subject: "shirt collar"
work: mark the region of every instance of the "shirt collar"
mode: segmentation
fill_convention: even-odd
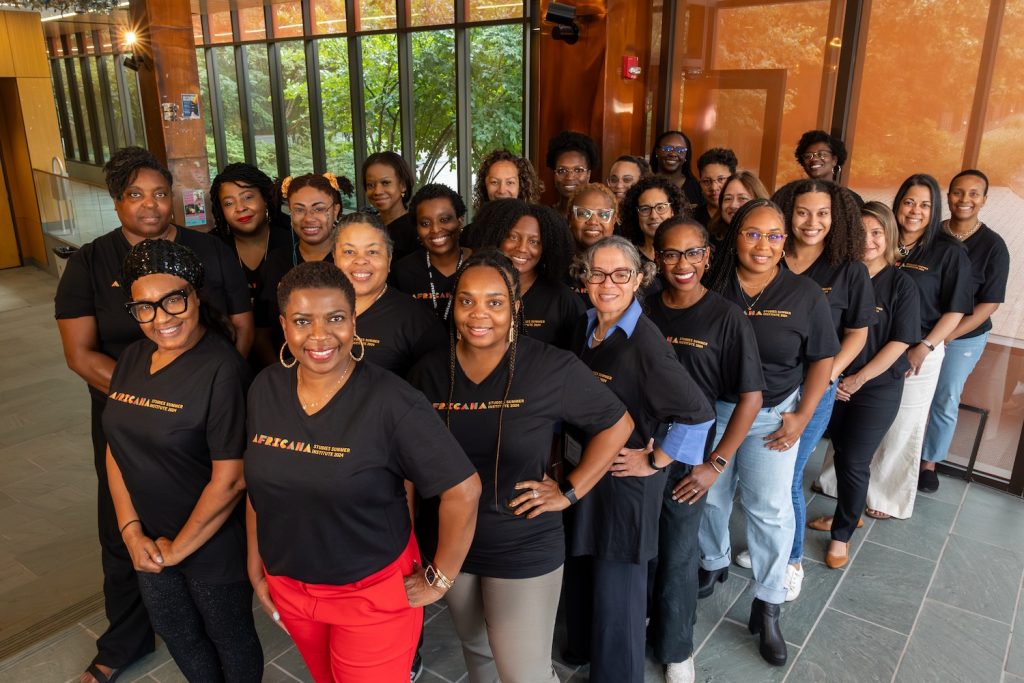
[[[606,338],[617,328],[621,329],[629,339],[635,330],[635,329],[642,312],[642,308],[638,300],[634,297],[633,301],[619,319],[606,333]],[[593,308],[589,308],[586,313],[588,321],[587,328],[587,332],[588,338],[595,330],[597,326],[597,311]]]

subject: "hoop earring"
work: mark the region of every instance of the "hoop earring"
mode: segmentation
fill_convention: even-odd
[[[279,352],[279,357],[281,365],[287,369],[294,367],[298,361],[296,358],[293,358],[291,363],[289,364],[285,361],[284,352],[287,347],[287,341],[282,346]]]
[[[350,357],[354,362],[358,362],[362,361],[365,355],[365,345],[363,339],[359,335],[355,335],[355,339],[357,340],[359,344],[361,349],[361,353],[358,358],[353,355],[350,348]]]

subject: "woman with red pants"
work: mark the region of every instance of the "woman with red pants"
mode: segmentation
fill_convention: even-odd
[[[249,395],[245,474],[250,493],[247,512],[249,575],[262,608],[290,633],[316,682],[375,683],[407,679],[422,628],[424,606],[441,598],[456,579],[471,542],[481,484],[471,464],[424,397],[395,375],[369,363],[359,363],[365,350],[356,332],[355,291],[345,275],[332,264],[313,262],[299,265],[283,278],[277,291],[286,341],[281,350],[281,366],[270,366],[256,378]],[[412,533],[406,489],[409,482],[426,497],[440,496],[439,541],[433,564],[419,568],[419,551]],[[285,346],[293,358],[285,362]]]

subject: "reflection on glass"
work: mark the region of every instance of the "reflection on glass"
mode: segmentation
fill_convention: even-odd
[[[116,74],[115,57],[109,56],[100,57],[104,64],[107,77],[111,101],[110,108],[114,132],[114,148],[119,149],[129,144],[121,102],[121,96],[118,86]]]
[[[345,6],[345,0],[311,0],[312,6],[313,32],[319,35],[345,33],[347,29]]]
[[[467,21],[481,21],[512,18],[518,18],[523,16],[523,0],[466,0],[467,8]]]
[[[454,23],[455,18],[454,11],[454,3],[450,0],[407,0],[410,8],[410,26],[428,26]]]
[[[205,144],[211,179],[216,174],[218,167],[217,163],[215,139],[212,127],[212,113],[209,105],[210,101],[209,97],[208,76],[204,49],[200,48],[196,50],[200,88],[200,110],[205,132]]]
[[[91,123],[87,111],[87,99],[79,58],[70,59],[74,75],[74,83],[78,101],[78,109],[84,133],[84,139],[79,139],[79,149],[82,153],[79,158],[83,161],[96,163],[95,152],[91,135]]]
[[[301,3],[296,1],[278,3],[272,4],[273,18],[273,31],[274,37],[303,37],[303,27]]]
[[[145,130],[142,112],[137,73],[133,71],[123,69],[124,78],[128,92],[128,96],[131,115],[132,124],[134,132],[134,139],[133,144],[142,147],[147,147]]]
[[[347,48],[347,41],[344,37],[319,40],[320,91],[323,115],[327,170],[339,175],[345,175],[358,185],[354,159],[354,142],[352,132],[352,118]],[[345,210],[356,208],[356,198],[343,196]]]
[[[111,103],[101,95],[100,76],[98,65],[93,59],[88,59],[87,65],[91,73],[91,89],[97,117],[101,143],[101,163],[110,158],[111,152],[109,134],[106,124],[105,111]]]
[[[65,158],[74,158],[73,126],[66,125],[70,122],[68,115],[69,104],[67,84],[67,80],[62,71],[61,60],[50,60],[55,105],[58,107],[58,121],[60,126],[63,149]],[[64,106],[59,105],[63,100]]]
[[[240,34],[238,38],[241,41],[266,40],[266,30],[264,12],[262,5],[258,5],[251,7],[239,8],[238,13],[238,18]]]
[[[251,45],[245,47],[248,69],[250,101],[250,106],[256,152],[256,165],[270,176],[276,175],[277,163],[269,73],[268,47],[264,45]]]
[[[245,160],[240,120],[239,99],[233,47],[216,47],[211,50],[216,65],[218,82],[217,89],[220,101],[221,117],[220,122],[224,130],[228,163],[241,162]]]
[[[214,44],[225,43],[229,43],[233,41],[233,35],[230,15],[230,11],[221,11],[208,13],[208,21],[210,36],[210,42]]]
[[[457,175],[455,53],[454,30],[441,31],[424,31],[411,34],[413,96],[415,159],[414,179],[417,187],[433,182],[445,183],[454,189],[458,187]]]
[[[516,154],[523,154],[523,30],[521,25],[468,28],[470,52],[470,92],[472,147],[472,167],[477,169],[484,156],[495,149],[505,148]]]
[[[357,30],[365,31],[391,29],[397,26],[396,4],[395,0],[359,0]]]
[[[397,47],[397,37],[393,34],[366,35],[360,39],[362,50],[367,148],[368,153],[389,150],[401,152],[402,140],[400,126],[400,118]]]
[[[293,176],[313,172],[313,165],[305,55],[302,41],[292,41],[280,44],[281,71],[284,88],[287,139],[290,165],[289,174]]]

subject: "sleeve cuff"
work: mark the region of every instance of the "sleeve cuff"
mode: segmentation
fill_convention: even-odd
[[[717,422],[713,419],[705,422],[691,425],[675,422],[669,425],[666,432],[660,441],[656,438],[655,446],[662,450],[675,461],[690,465],[697,465],[704,462],[709,434]]]

